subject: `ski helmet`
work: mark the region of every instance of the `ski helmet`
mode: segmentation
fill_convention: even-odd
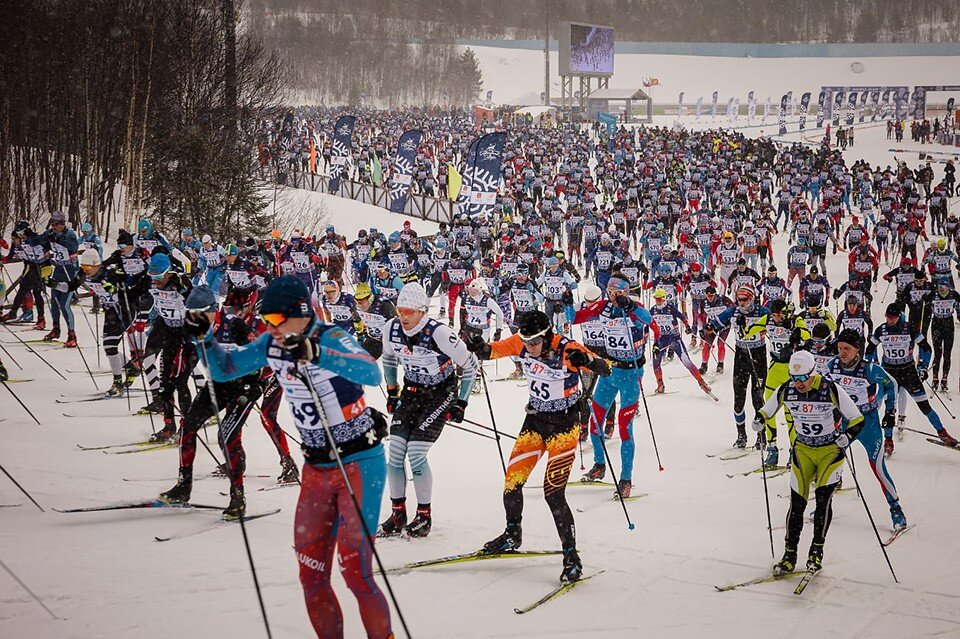
[[[528,342],[537,338],[542,338],[543,340],[550,341],[552,337],[552,326],[550,320],[546,314],[539,310],[532,310],[523,314],[517,322],[518,334],[522,341]]]

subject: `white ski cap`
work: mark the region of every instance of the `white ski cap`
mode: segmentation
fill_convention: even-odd
[[[427,311],[429,306],[429,299],[424,289],[420,283],[416,282],[411,282],[404,285],[398,296],[396,304],[396,308],[403,308]]]
[[[212,237],[208,234],[202,235],[201,242],[205,244],[212,242]]]
[[[101,258],[96,248],[88,248],[81,253],[79,261],[81,266],[97,266],[101,264]]]
[[[589,303],[596,302],[602,296],[602,292],[599,287],[595,284],[589,284],[584,287],[583,294],[584,300]]]
[[[810,352],[803,350],[797,350],[791,357],[789,361],[789,373],[792,376],[807,375],[813,374],[816,364],[814,357]]]

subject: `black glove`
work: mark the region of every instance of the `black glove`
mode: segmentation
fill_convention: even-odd
[[[187,310],[184,322],[184,331],[191,337],[199,338],[205,335],[211,327],[211,323],[205,312],[201,310]]]
[[[892,410],[886,412],[882,420],[882,427],[884,430],[888,429],[892,430],[896,424],[896,410]]]
[[[467,406],[467,401],[458,399],[454,405],[448,410],[448,420],[455,423],[461,423],[463,422],[465,410]]]
[[[502,329],[497,328],[499,329],[495,329],[493,336],[493,341],[497,341],[501,340],[502,334]]]
[[[747,319],[746,315],[742,313],[738,313],[736,321],[738,327],[745,328],[747,323]]]
[[[584,351],[578,349],[572,350],[568,356],[568,360],[571,366],[579,368],[588,366],[591,360],[590,356]]]
[[[704,326],[703,331],[704,335],[713,335],[715,332],[715,328],[711,325],[708,324]]]
[[[312,339],[302,334],[288,334],[282,339],[281,347],[289,352],[295,360],[315,363],[320,354],[320,346]]]
[[[398,406],[399,404],[399,389],[396,387],[391,387],[387,386],[387,394],[386,409],[389,414],[393,414]]]
[[[921,382],[925,382],[928,377],[929,373],[928,369],[924,367],[919,363],[917,366],[917,373],[919,378]]]
[[[476,355],[481,359],[489,359],[491,348],[483,339],[481,334],[471,331],[465,331],[461,338],[464,342],[468,350]]]
[[[637,303],[627,295],[621,294],[616,296],[614,301],[615,305],[625,311],[629,312],[633,310],[637,307]]]

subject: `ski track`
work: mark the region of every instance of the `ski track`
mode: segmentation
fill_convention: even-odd
[[[828,536],[823,571],[800,597],[793,595],[794,578],[718,594],[713,587],[766,574],[772,565],[761,481],[728,482],[722,475],[756,468],[755,456],[721,463],[703,453],[724,450],[732,441],[732,355],[727,355],[728,371],[714,382],[720,405],[702,401],[703,395],[675,361],[664,366],[677,395],[648,402],[665,471],[658,473],[645,414],[635,418],[636,454],[633,489],[650,495],[626,505],[637,530],[629,532],[619,504],[598,505],[608,491],[567,490],[576,525],[585,571],[606,570],[606,574],[526,615],[512,611],[539,598],[555,584],[561,568],[557,557],[469,563],[391,576],[391,582],[415,637],[618,637],[807,638],[811,615],[831,620],[831,635],[880,639],[919,636],[960,636],[960,574],[953,559],[960,555],[960,514],[956,494],[960,473],[955,452],[938,449],[909,431],[888,462],[908,518],[918,526],[887,549],[901,584],[894,584],[856,492],[835,500],[836,518]],[[12,386],[42,422],[40,429],[8,399],[3,401],[4,432],[9,443],[1,463],[49,512],[39,513],[5,477],[0,479],[0,502],[25,502],[0,514],[1,558],[66,622],[53,620],[7,576],[0,577],[0,636],[67,639],[192,636],[262,637],[264,633],[239,529],[233,526],[158,545],[152,537],[188,530],[218,514],[185,510],[63,514],[48,510],[149,497],[169,487],[122,482],[120,478],[175,476],[177,453],[108,456],[75,449],[75,444],[98,445],[135,440],[150,434],[148,419],[128,416],[126,401],[89,403],[90,417],[66,418],[52,398],[62,392],[84,394],[92,386],[86,372],[67,373],[67,384],[8,335],[2,341],[35,381]],[[503,530],[502,473],[494,442],[454,431],[441,437],[430,456],[434,479],[434,531],[428,539],[377,542],[385,567],[473,550]],[[256,491],[252,480],[247,497],[251,512],[281,507],[282,512],[247,528],[274,637],[311,637],[292,547],[292,524],[298,490]],[[524,548],[551,548],[558,545],[553,523],[539,489],[525,491]],[[360,226],[398,227],[399,219],[384,211],[326,196],[337,229],[352,237]],[[277,474],[277,453],[254,415],[244,433],[248,473]],[[499,428],[514,435],[521,424],[525,390],[510,384],[489,385]],[[861,447],[853,445],[861,486],[883,537],[891,530],[888,509]],[[858,126],[857,146],[847,151],[848,158],[893,163],[883,132]],[[336,569],[332,580],[345,614],[345,637],[363,636],[355,602]],[[227,480],[215,478],[194,484],[196,502],[226,505]],[[769,480],[773,526],[783,525],[787,504],[775,495],[789,491],[789,474]],[[83,369],[76,352],[52,348],[36,350],[60,371]],[[492,425],[484,396],[472,396],[466,416],[481,424]],[[828,257],[828,276],[833,283],[842,281],[845,254]],[[214,469],[208,454],[198,451],[194,473],[198,477]],[[912,402],[908,404],[908,425],[922,428],[926,423]],[[775,260],[783,267],[784,235],[775,238]],[[383,396],[371,388],[366,400],[382,410]],[[618,440],[607,441],[619,477]],[[543,483],[543,461],[529,479],[530,486]],[[93,339],[80,317],[76,327],[81,341]],[[813,533],[807,523],[799,549],[802,557]],[[435,226],[413,220],[416,230],[430,234]],[[773,531],[778,557],[784,531]],[[87,358],[92,370],[102,371],[91,352]],[[292,424],[284,402],[280,421]],[[585,464],[589,468],[593,453],[584,446]],[[853,487],[852,476],[845,470],[844,486]],[[946,427],[957,432],[956,423],[945,416]],[[395,614],[394,631],[403,636]]]

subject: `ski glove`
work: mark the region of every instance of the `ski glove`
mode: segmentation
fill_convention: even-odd
[[[751,425],[752,430],[758,433],[763,432],[765,427],[765,423],[761,416],[757,415],[754,419]]]
[[[917,368],[917,373],[919,378],[921,382],[925,382],[927,379],[929,374],[928,370],[924,367],[918,363]]]
[[[191,337],[200,338],[206,334],[211,327],[211,323],[204,311],[193,309],[186,312],[184,323],[184,331]]]
[[[569,363],[573,366],[579,368],[588,366],[591,360],[590,356],[585,352],[581,350],[571,350],[568,359]]]
[[[289,352],[297,361],[315,363],[319,357],[320,353],[320,346],[312,339],[302,334],[289,334],[284,336],[280,347]]]
[[[633,310],[637,307],[637,303],[633,300],[627,295],[617,295],[614,302],[616,306],[628,312]]]
[[[386,409],[389,414],[393,414],[398,406],[399,404],[399,389],[395,386],[387,386],[387,394]]]
[[[851,439],[845,432],[841,432],[836,436],[835,441],[836,445],[841,449],[846,449],[850,445]]]
[[[501,340],[502,334],[502,329],[497,328],[499,329],[495,329],[493,336],[493,341],[497,341]]]
[[[885,413],[882,422],[882,427],[885,431],[888,430],[892,432],[893,427],[894,428],[896,420],[896,411],[889,411]]]
[[[482,335],[472,332],[468,332],[461,336],[468,350],[482,360],[490,359],[491,349],[490,345],[483,340]]]
[[[447,414],[449,421],[456,423],[461,423],[463,422],[465,410],[467,406],[467,401],[458,398],[455,405],[451,406]]]

